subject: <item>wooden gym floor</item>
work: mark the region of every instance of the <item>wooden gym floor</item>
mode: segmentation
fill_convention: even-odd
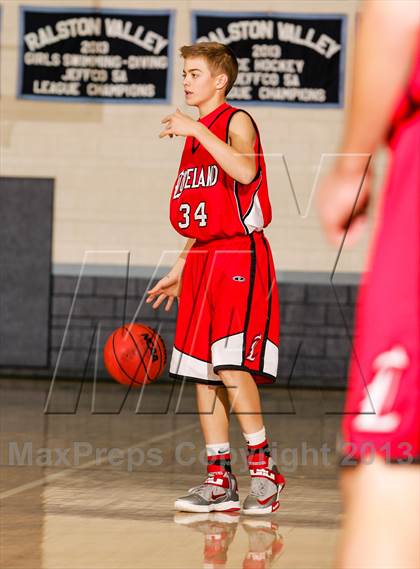
[[[333,566],[341,508],[337,479],[336,441],[344,393],[337,391],[291,390],[269,387],[260,388],[266,427],[272,451],[288,481],[277,513],[257,518],[243,515],[176,513],[173,508],[174,500],[206,477],[203,441],[196,412],[193,385],[158,384],[130,392],[123,406],[124,389],[113,383],[99,383],[93,394],[92,384],[85,384],[79,393],[80,383],[57,380],[53,386],[46,380],[1,379],[0,383],[1,413],[1,481],[0,499],[1,515],[0,565],[9,569],[154,569],[183,569],[205,567],[249,568],[253,567],[324,569]],[[232,415],[231,425],[232,467],[238,478],[241,501],[250,488],[245,457],[246,448],[236,416]]]

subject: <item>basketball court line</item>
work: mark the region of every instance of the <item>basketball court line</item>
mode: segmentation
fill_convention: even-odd
[[[79,470],[82,470],[94,465],[97,466],[107,461],[107,457],[104,457],[98,460],[94,459],[75,467],[66,469],[61,471],[16,487],[4,492],[0,493],[0,501],[25,491],[42,485],[49,481],[61,478],[71,474]],[[148,445],[169,438],[173,436],[193,429],[199,426],[198,422],[178,429],[141,441],[122,449],[124,452],[142,445]]]

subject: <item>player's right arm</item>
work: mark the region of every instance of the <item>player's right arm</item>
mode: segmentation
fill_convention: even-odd
[[[179,259],[183,259],[185,261],[188,252],[197,239],[194,238],[189,238],[187,241],[183,251],[181,253],[177,261],[178,263]]]
[[[188,252],[196,240],[193,238],[189,238],[183,250],[172,268],[166,276],[159,280],[153,288],[147,291],[148,297],[146,301],[149,304],[157,295],[157,298],[152,306],[154,309],[158,308],[163,301],[168,298],[165,310],[169,311],[173,303],[175,297],[179,297],[181,289],[182,278],[182,274]]]

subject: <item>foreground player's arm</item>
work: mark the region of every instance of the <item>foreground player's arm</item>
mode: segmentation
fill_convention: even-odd
[[[371,191],[372,173],[370,157],[384,141],[394,108],[406,84],[416,47],[416,42],[419,25],[419,12],[417,2],[398,0],[379,1],[369,0],[363,4],[363,10],[357,42],[351,100],[341,145],[338,151],[340,155],[336,160],[330,173],[322,180],[317,197],[317,204],[321,223],[328,239],[335,247],[344,244],[349,247],[355,243],[367,224],[366,211]],[[352,156],[352,154],[364,154],[364,156]]]
[[[227,144],[208,129],[204,124],[197,122],[197,130],[195,137],[206,149],[213,157],[221,167],[225,171],[234,179],[243,184],[249,184],[254,178],[257,170],[254,149],[254,145],[256,137],[255,129],[251,120],[248,115],[242,112],[238,112],[232,116],[229,126],[229,138],[231,145]]]
[[[342,142],[339,152],[343,154],[358,153],[372,154],[384,140],[393,110],[406,82],[415,51],[419,24],[419,4],[410,0],[390,0],[386,1],[370,0],[364,3],[357,35],[351,100]],[[362,173],[366,166],[368,157],[356,157],[340,156],[336,162],[336,170],[341,171],[356,171]]]

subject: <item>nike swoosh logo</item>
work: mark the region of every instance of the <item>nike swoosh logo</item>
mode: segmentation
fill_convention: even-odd
[[[212,491],[211,498],[214,500],[221,497],[225,495],[225,492],[224,492],[220,494],[215,494],[214,491]]]
[[[276,493],[269,497],[265,499],[258,499],[258,502],[262,505],[264,505],[268,503],[273,497],[277,495],[277,491]]]

